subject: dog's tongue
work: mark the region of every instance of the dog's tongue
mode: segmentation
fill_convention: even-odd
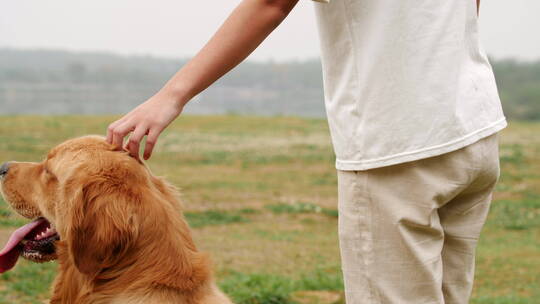
[[[22,249],[19,245],[22,240],[33,230],[41,224],[47,220],[41,218],[32,222],[21,227],[12,233],[7,243],[0,253],[0,273],[3,273],[13,268],[17,261],[19,256]]]

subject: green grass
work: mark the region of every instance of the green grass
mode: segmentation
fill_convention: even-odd
[[[537,303],[539,302],[535,300],[531,301],[530,297],[520,297],[511,296],[507,297],[482,297],[471,300],[471,304],[530,304]]]
[[[330,272],[319,269],[310,274],[305,274],[295,280],[289,277],[280,275],[256,274],[249,274],[234,272],[228,275],[227,278],[220,283],[220,287],[238,303],[247,304],[292,304],[297,303],[294,298],[293,293],[299,291],[312,290],[341,291],[343,287],[343,282],[341,272],[334,270]]]
[[[281,213],[288,213],[292,214],[301,213],[319,213],[323,212],[321,207],[314,204],[308,203],[296,203],[294,204],[281,204],[267,205],[266,208],[272,211],[272,212],[280,214]]]
[[[233,116],[183,116],[170,126],[159,139],[155,154],[148,163],[155,175],[164,176],[181,189],[186,218],[192,227],[197,245],[212,256],[219,284],[239,304],[274,304],[297,303],[319,304],[342,303],[343,282],[341,276],[337,232],[337,182],[333,155],[326,120],[285,117],[268,118]],[[500,149],[502,173],[486,224],[478,244],[474,287],[471,304],[505,304],[540,303],[540,166],[540,123],[513,123],[502,132]],[[0,160],[40,161],[51,147],[69,138],[87,134],[104,134],[107,125],[114,117],[60,116],[56,117],[14,116],[0,119]],[[21,260],[13,271],[0,275],[0,304],[40,303],[49,297],[49,287],[56,270],[56,263],[36,264]],[[28,221],[15,214],[0,199],[0,239],[6,240],[9,232]]]
[[[276,214],[281,214],[286,213],[290,214],[315,213],[319,213],[324,214],[330,216],[337,217],[338,213],[336,209],[323,208],[317,205],[311,203],[307,203],[299,202],[300,203],[288,204],[283,203],[279,204],[274,204],[264,206],[272,212]]]
[[[39,264],[26,262],[19,266],[16,271],[8,272],[2,275],[1,282],[3,287],[0,291],[0,304],[24,303],[33,304],[43,303],[41,302],[47,298],[49,289],[55,275],[57,266],[56,263],[49,263]]]
[[[222,225],[232,223],[246,222],[247,219],[238,214],[231,212],[210,210],[212,211],[198,212],[187,212],[184,214],[189,224],[193,228],[197,228],[212,225]]]
[[[540,198],[533,197],[519,200],[500,200],[495,202],[490,210],[493,224],[507,229],[516,230],[525,230],[535,228],[540,228]]]

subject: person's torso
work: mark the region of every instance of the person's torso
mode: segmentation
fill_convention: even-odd
[[[315,4],[320,35],[327,114],[337,159],[337,168],[343,170],[362,170],[390,165],[438,155],[458,149],[502,129],[506,124],[502,111],[492,70],[487,58],[479,44],[476,0],[330,0],[328,4]]]

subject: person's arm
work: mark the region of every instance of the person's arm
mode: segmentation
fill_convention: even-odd
[[[109,126],[107,130],[107,141],[121,148],[125,136],[132,132],[126,147],[132,156],[138,157],[140,143],[143,137],[147,135],[144,159],[149,158],[159,135],[181,112],[187,102],[241,62],[259,46],[264,40],[286,17],[298,2],[298,0],[243,0],[231,14],[202,50],[173,76],[158,93]]]

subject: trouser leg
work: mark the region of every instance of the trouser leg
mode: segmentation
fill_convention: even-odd
[[[387,180],[372,171],[367,174],[363,172],[340,172],[339,234],[347,303],[352,304],[444,303],[442,291],[442,268],[441,253],[443,245],[443,234],[435,204],[417,202],[418,198],[414,194],[408,198],[405,189],[395,189],[392,181],[398,181],[398,175]]]
[[[442,253],[443,267],[443,293],[446,304],[464,304],[468,303],[472,291],[475,271],[475,259],[476,249],[480,234],[489,212],[493,191],[499,175],[498,145],[495,138],[489,138],[484,146],[484,155],[482,159],[486,164],[487,169],[483,173],[468,189],[453,199],[439,210],[440,219],[445,235],[445,240]]]
[[[485,139],[466,148],[436,157],[394,166],[364,171],[338,171],[339,215],[339,234],[347,304],[408,304],[445,303],[446,298],[457,303],[467,303],[474,270],[474,249],[476,242],[469,239],[456,241],[452,236],[461,236],[455,231],[472,230],[470,237],[477,239],[485,220],[488,202],[497,174],[491,169],[489,161],[484,161]],[[462,217],[450,215],[461,207],[471,215]],[[466,246],[467,258],[452,253],[461,246]],[[470,202],[468,208],[460,200]],[[466,285],[465,291],[459,289]],[[467,283],[451,283],[458,281]]]

